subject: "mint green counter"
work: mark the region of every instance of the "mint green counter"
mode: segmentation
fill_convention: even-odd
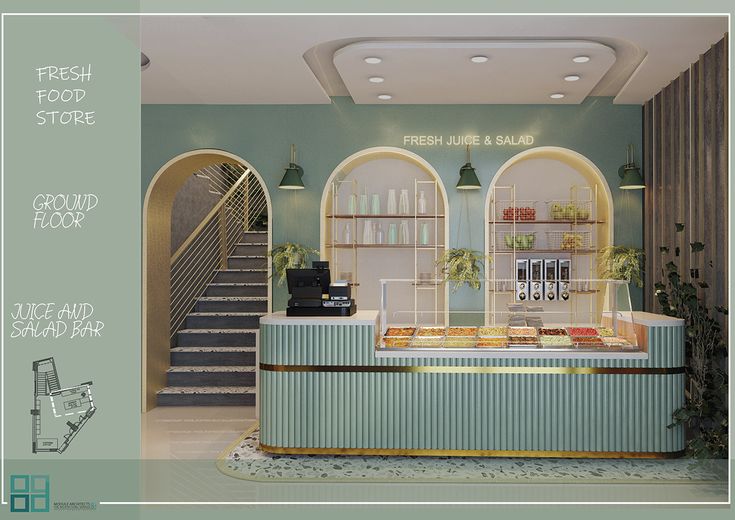
[[[260,349],[260,394],[261,448],[269,452],[288,453],[607,457],[660,457],[680,455],[685,446],[682,426],[669,429],[672,412],[684,403],[684,330],[683,321],[645,313],[635,313],[638,336],[645,353],[590,354],[498,351],[478,353],[475,357],[437,357],[431,353],[424,357],[381,357],[375,350],[377,311],[361,311],[351,318],[288,318],[280,312],[261,318]]]

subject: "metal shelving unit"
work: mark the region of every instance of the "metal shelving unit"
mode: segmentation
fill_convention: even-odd
[[[495,316],[502,314],[503,309],[498,309],[497,295],[515,295],[515,267],[517,258],[532,258],[534,254],[553,254],[568,255],[571,260],[572,271],[569,277],[574,280],[596,279],[596,259],[599,252],[597,226],[606,223],[597,219],[597,209],[598,199],[597,186],[570,186],[570,199],[566,201],[531,201],[518,199],[516,184],[506,186],[494,186],[491,193],[489,219],[488,253],[490,257],[486,262],[486,272],[494,283],[489,283],[486,289],[486,324],[495,325]],[[518,248],[516,238],[519,233],[530,233],[528,229],[538,230],[543,226],[544,231],[567,231],[571,233],[589,233],[586,246],[568,248],[536,247],[538,237],[534,237],[534,246],[530,248]],[[548,206],[556,202],[567,203],[575,208],[574,217],[553,219]],[[588,295],[589,308],[581,314],[592,314],[597,303],[595,296],[599,291],[588,290],[579,282],[575,282],[579,285],[572,287],[571,293],[577,295]],[[500,233],[509,233],[514,237],[512,247],[505,244],[499,246]],[[515,209],[525,205],[526,212],[524,216],[528,217],[528,207],[535,210],[534,218],[527,220],[519,218],[523,212]],[[572,302],[570,316],[570,321],[574,322],[578,311],[578,302]],[[545,203],[547,207],[543,210],[548,214],[546,219],[536,219],[540,212],[538,207],[539,203]],[[509,268],[499,269],[497,259],[504,257],[509,261]],[[588,214],[583,218],[576,219],[579,207],[587,207]],[[511,208],[510,214],[513,218],[503,218],[502,212],[503,208]],[[551,303],[544,300],[530,302],[540,305]]]
[[[344,266],[348,261],[352,273],[353,296],[357,301],[359,284],[358,257],[361,250],[412,250],[414,267],[413,299],[414,303],[414,322],[419,323],[419,314],[429,312],[433,323],[438,323],[440,314],[440,291],[443,284],[426,283],[419,280],[419,261],[427,258],[431,261],[432,269],[429,274],[431,281],[442,277],[437,264],[445,247],[442,241],[446,239],[440,231],[439,225],[444,225],[446,203],[439,192],[437,181],[414,179],[413,194],[413,214],[357,214],[345,213],[340,201],[340,193],[346,183],[350,185],[349,196],[359,197],[357,180],[338,179],[333,182],[331,188],[331,210],[326,216],[331,234],[326,244],[326,250],[331,251],[329,260],[335,277],[345,270]],[[406,220],[413,221],[413,242],[408,244],[365,244],[358,241],[358,224],[364,221],[377,219]],[[427,198],[433,197],[434,214],[421,214],[417,212],[420,191],[424,191]],[[427,291],[432,292],[433,310],[428,311],[419,310],[419,301],[425,301]],[[422,224],[429,224],[429,244],[421,244],[419,237]],[[351,242],[345,243],[340,241],[343,228],[340,223],[351,226]],[[350,251],[348,260],[342,256],[346,251]]]

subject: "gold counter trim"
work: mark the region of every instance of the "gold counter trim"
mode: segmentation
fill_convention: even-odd
[[[287,365],[260,363],[260,370],[272,372],[344,372],[375,373],[436,373],[459,374],[560,374],[564,375],[575,374],[623,374],[656,375],[683,374],[685,371],[685,367],[657,368],[613,367],[487,367],[465,366],[383,366],[313,365]]]
[[[275,454],[332,455],[374,455],[397,456],[430,456],[445,457],[449,456],[464,457],[513,457],[536,458],[611,458],[644,459],[664,459],[679,458],[685,454],[685,450],[673,452],[620,452],[586,451],[522,450],[458,450],[424,449],[367,448],[325,448],[279,447],[267,445],[261,442],[259,446],[262,451]]]

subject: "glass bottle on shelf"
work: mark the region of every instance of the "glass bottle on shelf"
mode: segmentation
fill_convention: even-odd
[[[422,189],[419,193],[419,196],[417,202],[417,214],[424,215],[427,213],[427,201],[425,195],[425,193]]]
[[[397,214],[396,189],[389,189],[388,192],[387,203],[387,207],[386,214],[393,215]]]
[[[403,245],[408,245],[410,241],[409,229],[408,220],[402,220],[400,226],[400,238],[399,242]]]
[[[423,245],[428,245],[429,243],[430,236],[429,223],[424,221],[421,225],[420,234],[420,244]]]
[[[371,220],[365,220],[364,223],[363,234],[363,238],[362,243],[368,245],[373,244],[373,224]]]
[[[398,240],[398,236],[397,227],[396,223],[390,223],[389,225],[388,236],[388,244],[393,245],[397,244]]]
[[[374,215],[379,215],[380,213],[380,198],[379,194],[375,193],[373,193],[371,197],[371,214]]]
[[[382,224],[377,224],[377,228],[375,230],[374,235],[374,239],[376,244],[383,244],[385,241],[385,236],[384,231],[382,227]]]
[[[356,214],[357,206],[357,195],[353,193],[349,195],[347,206],[347,214],[351,215],[355,215]]]
[[[404,215],[409,215],[409,202],[408,189],[401,189],[400,197],[399,202],[399,214]]]
[[[345,244],[351,244],[352,242],[352,232],[351,227],[352,227],[350,223],[348,223],[344,225],[343,230],[342,236],[344,245]]]
[[[368,197],[367,193],[364,193],[360,195],[359,206],[359,214],[362,215],[367,215],[368,213]]]

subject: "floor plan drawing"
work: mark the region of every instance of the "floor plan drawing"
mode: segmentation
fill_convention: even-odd
[[[68,388],[62,388],[54,359],[54,357],[33,361],[34,385],[34,407],[30,411],[32,418],[32,453],[47,452],[63,453],[94,414],[96,410],[92,395],[92,381],[84,382]]]

